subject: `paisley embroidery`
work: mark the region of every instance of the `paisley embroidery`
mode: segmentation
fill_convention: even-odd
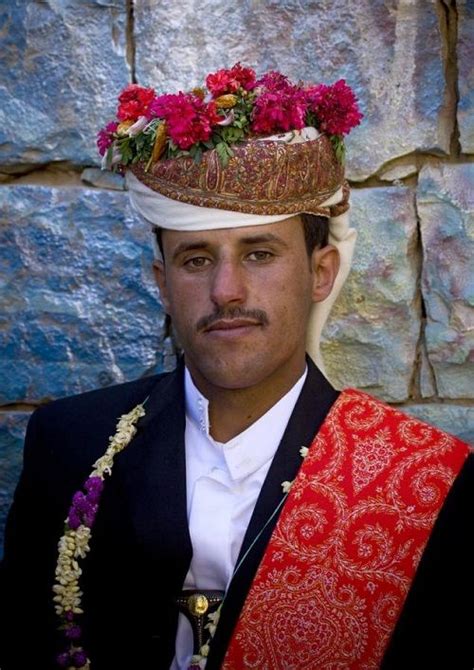
[[[341,393],[312,444],[292,487],[245,603],[222,666],[222,670],[293,670],[374,669],[379,667],[436,518],[448,492],[468,453],[468,447],[457,439],[407,416],[358,391],[351,390]]]

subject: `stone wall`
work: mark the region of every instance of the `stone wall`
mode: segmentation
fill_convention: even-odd
[[[130,211],[121,178],[99,172],[95,144],[95,131],[114,115],[116,95],[131,80],[165,92],[193,86],[209,72],[239,61],[264,69],[277,68],[296,79],[331,82],[342,77],[357,91],[366,120],[348,139],[349,177],[353,186],[352,210],[359,237],[354,269],[325,332],[323,351],[334,384],[358,386],[466,439],[474,441],[473,324],[474,281],[471,262],[474,243],[474,115],[473,0],[317,0],[252,3],[134,0],[11,0],[0,11],[0,258],[2,291],[0,317],[0,531],[20,467],[22,438],[31,409],[49,399],[131,379],[173,366],[173,348],[164,335],[164,318],[150,270],[151,250],[147,234]]]

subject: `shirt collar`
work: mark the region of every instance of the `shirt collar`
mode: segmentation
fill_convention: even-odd
[[[282,438],[286,427],[307,376],[307,366],[304,372],[292,388],[274,405],[261,417],[241,433],[225,443],[215,441],[209,433],[210,426],[209,417],[209,401],[200,392],[195,385],[187,368],[185,368],[185,390],[186,412],[187,418],[194,422],[203,438],[211,445],[220,461],[224,457],[230,475],[233,480],[239,480],[255,472],[266,463],[272,459]]]

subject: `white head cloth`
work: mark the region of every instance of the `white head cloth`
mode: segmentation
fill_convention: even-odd
[[[233,211],[198,206],[173,200],[149,188],[128,171],[127,182],[131,202],[141,217],[153,225],[168,229],[183,231],[194,231],[264,225],[291,218],[295,214],[267,215],[245,214]],[[324,374],[324,366],[320,350],[320,340],[322,331],[334,303],[349,273],[356,239],[356,230],[349,227],[349,211],[335,217],[329,218],[329,243],[337,247],[340,258],[340,268],[330,295],[324,301],[313,304],[307,333],[306,350]],[[299,133],[294,132],[268,138],[289,143],[307,141],[315,138],[314,129],[304,129]],[[321,207],[338,204],[343,198],[342,187],[326,201],[321,203]]]

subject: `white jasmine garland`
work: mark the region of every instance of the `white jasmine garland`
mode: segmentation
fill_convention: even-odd
[[[79,490],[74,496],[65,524],[65,532],[58,542],[58,559],[55,574],[56,580],[53,587],[55,610],[61,621],[60,627],[68,641],[68,649],[57,656],[58,666],[66,668],[79,668],[79,670],[91,670],[90,661],[80,643],[81,629],[76,622],[76,616],[83,614],[81,599],[83,594],[79,586],[79,578],[83,575],[78,560],[84,558],[90,549],[91,530],[99,502],[105,476],[111,474],[115,456],[129,444],[136,433],[136,422],[145,415],[143,404],[139,404],[130,412],[121,416],[118,421],[116,433],[109,438],[109,445],[104,455],[94,463],[92,472],[84,484],[85,494]]]

